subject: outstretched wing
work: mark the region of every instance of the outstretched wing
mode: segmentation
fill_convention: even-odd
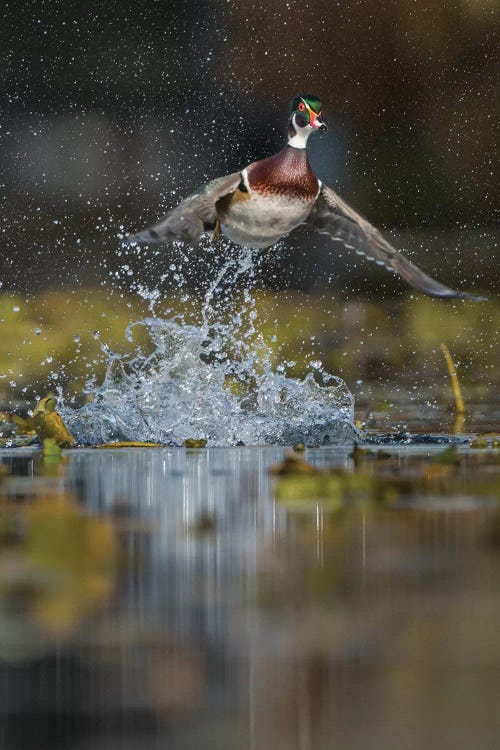
[[[129,242],[145,243],[180,240],[194,244],[198,243],[203,232],[208,229],[214,228],[217,218],[216,211],[216,205],[219,199],[235,191],[242,179],[240,173],[236,173],[217,178],[208,183],[182,201],[178,206],[172,209],[157,223],[135,234],[126,236]]]
[[[335,192],[326,186],[322,186],[320,193],[306,223],[313,226],[321,233],[326,233],[360,255],[400,275],[414,288],[434,297],[457,298],[473,300],[484,300],[485,298],[449,288],[427,275],[385,240],[379,231],[341,199]]]

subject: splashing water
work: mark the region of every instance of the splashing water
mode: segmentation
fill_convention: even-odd
[[[256,312],[252,289],[254,281],[256,251],[243,250],[226,262],[206,291],[200,326],[188,325],[181,319],[164,319],[153,316],[129,325],[126,332],[127,340],[132,341],[137,328],[146,329],[153,353],[139,354],[130,358],[104,350],[108,358],[107,372],[102,385],[94,390],[92,402],[77,410],[63,407],[62,415],[78,442],[88,444],[118,440],[133,440],[180,444],[188,438],[206,438],[210,446],[228,446],[242,442],[246,444],[292,444],[298,441],[316,444],[351,442],[356,433],[353,423],[353,398],[344,382],[322,370],[320,363],[311,363],[312,371],[302,380],[288,377],[284,365],[273,368],[271,361],[273,351],[255,327]],[[242,303],[237,310],[229,292],[243,276],[245,280]]]

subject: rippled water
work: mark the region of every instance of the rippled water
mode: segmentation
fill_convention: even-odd
[[[494,453],[462,450],[461,466],[451,475],[438,473],[395,504],[363,505],[335,513],[314,497],[298,507],[279,501],[269,467],[284,458],[283,448],[169,449],[127,451],[82,449],[66,452],[62,463],[51,464],[34,450],[2,451],[1,461],[13,474],[0,484],[0,533],[0,747],[9,750],[39,748],[112,749],[169,747],[181,750],[286,750],[381,747],[397,750],[495,748],[500,733],[496,707],[500,666],[497,656],[500,621],[498,525],[494,487],[480,497],[470,493],[472,477],[479,485],[494,477]],[[383,470],[387,476],[416,476],[441,446],[392,448],[394,458]],[[353,471],[349,448],[323,448],[305,452],[307,461]],[[32,529],[20,547],[20,535],[25,524]]]
[[[319,444],[352,442],[356,433],[353,424],[354,399],[343,381],[325,371],[320,362],[312,361],[310,373],[302,380],[287,375],[288,362],[276,363],[270,343],[265,341],[256,326],[256,312],[253,291],[256,252],[242,249],[227,261],[216,275],[206,292],[199,325],[188,325],[180,315],[175,320],[152,317],[133,323],[125,333],[132,345],[138,328],[145,329],[149,341],[148,354],[140,352],[126,357],[107,351],[108,367],[104,382],[92,391],[93,401],[77,411],[68,408],[61,410],[66,422],[79,443],[92,444],[118,440],[136,440],[180,444],[189,438],[204,438],[213,446],[226,446],[239,444],[292,444],[298,441]],[[243,296],[235,303],[233,290],[238,284],[243,286]],[[182,288],[183,279],[176,268],[175,278],[178,288]],[[157,299],[156,292],[151,292],[151,299]]]

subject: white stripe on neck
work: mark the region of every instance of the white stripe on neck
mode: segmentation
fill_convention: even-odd
[[[295,114],[292,120],[292,126],[295,131],[295,135],[289,137],[288,141],[288,145],[294,148],[299,149],[306,149],[307,141],[313,129],[309,126],[302,128],[298,127],[295,120]]]
[[[307,140],[311,134],[307,132],[304,133],[305,127],[302,131],[298,130],[296,134],[292,136],[288,139],[288,145],[294,148],[306,148],[307,144]]]

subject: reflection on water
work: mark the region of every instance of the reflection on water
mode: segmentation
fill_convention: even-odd
[[[500,724],[496,708],[500,673],[499,538],[495,502],[499,490],[494,452],[466,454],[456,472],[453,497],[445,496],[439,473],[430,477],[428,486],[389,505],[360,505],[347,512],[331,513],[314,501],[294,509],[275,500],[269,467],[283,458],[282,448],[70,451],[56,468],[43,464],[39,452],[5,451],[1,459],[13,475],[0,483],[0,677],[0,748],[133,748],[326,750],[332,748],[497,748]],[[418,471],[419,463],[438,448],[399,447],[384,472]],[[311,463],[353,469],[348,449],[322,448],[305,453]],[[475,498],[469,489],[474,476],[482,487],[489,481],[492,488]]]

